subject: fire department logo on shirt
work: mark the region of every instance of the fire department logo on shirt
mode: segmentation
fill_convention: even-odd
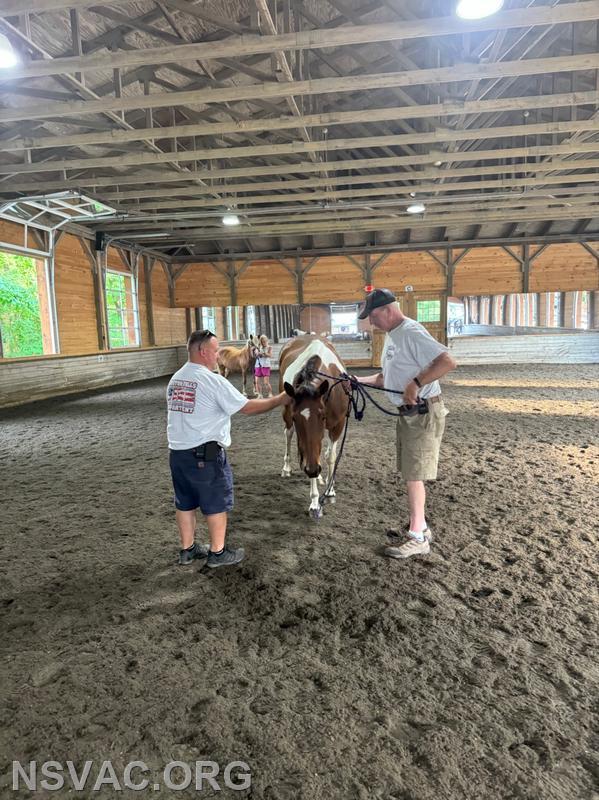
[[[193,413],[195,406],[197,382],[193,381],[176,380],[170,385],[168,395],[168,407],[170,411],[176,411],[184,413]]]

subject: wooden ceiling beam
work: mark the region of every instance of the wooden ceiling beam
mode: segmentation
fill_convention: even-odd
[[[216,238],[222,241],[241,239],[249,235],[253,237],[267,237],[309,235],[320,233],[340,233],[344,231],[401,230],[419,230],[443,227],[468,227],[472,220],[472,211],[461,214],[450,214],[428,215],[424,220],[379,218],[357,219],[350,219],[346,221],[327,221],[305,224],[270,225],[263,229],[256,226],[241,226],[231,233],[220,228],[200,228],[201,233],[183,235],[179,233],[173,234],[169,240],[169,247],[183,242],[198,241],[210,241]],[[556,220],[577,220],[581,215],[595,219],[599,218],[599,204],[575,209],[557,209],[543,208],[533,211],[523,211],[522,209],[482,212],[476,216],[480,223],[491,223],[498,224],[511,222],[517,217],[519,223],[543,221],[549,218]],[[124,233],[119,236],[119,241],[126,241],[128,236]],[[149,235],[145,241],[156,244],[156,240]]]
[[[522,8],[500,12],[490,17],[477,20],[464,20],[454,15],[450,16],[389,23],[315,29],[268,36],[251,36],[229,37],[221,41],[152,48],[106,54],[58,58],[49,63],[31,62],[11,70],[6,76],[12,79],[29,78],[86,71],[96,69],[112,69],[150,64],[154,65],[231,57],[242,57],[259,53],[334,47],[379,42],[399,41],[472,32],[594,21],[599,18],[599,0],[584,0],[556,5]],[[2,12],[3,16],[10,16],[5,7],[15,0],[4,0]],[[62,7],[79,7],[71,1]],[[477,74],[468,80],[481,79]],[[17,13],[23,13],[22,6]]]
[[[417,220],[428,219],[432,216],[448,212],[463,214],[467,212],[513,210],[520,208],[531,210],[537,208],[558,209],[579,207],[588,207],[589,203],[598,203],[591,190],[586,197],[581,194],[571,194],[558,197],[539,191],[506,198],[496,198],[491,195],[474,198],[465,197],[459,204],[455,198],[446,196],[429,206],[426,214],[418,216]],[[406,202],[398,199],[391,204],[360,203],[323,209],[316,206],[287,209],[267,209],[267,213],[257,215],[243,212],[244,218],[258,228],[280,223],[301,224],[312,222],[334,222],[355,218],[365,219],[383,215],[388,219],[394,218],[406,220],[410,218],[406,211]],[[182,207],[182,212],[173,219],[167,214],[157,212],[138,217],[134,215],[124,219],[104,220],[95,226],[114,235],[119,231],[125,234],[151,235],[157,231],[174,235],[192,229],[220,228],[220,210],[215,209],[195,215]]]
[[[377,201],[389,201],[401,207],[409,202],[388,189],[370,189],[356,189],[309,193],[284,196],[274,195],[266,197],[247,198],[247,202],[242,198],[237,198],[237,204],[240,212],[251,209],[245,207],[263,204],[268,205],[280,203],[293,203],[292,209],[284,207],[273,209],[273,213],[284,214],[294,213],[295,204],[302,202],[313,204],[302,206],[302,218],[314,208],[320,216],[327,216],[327,211],[314,203],[323,200],[331,204],[361,199],[360,207],[365,208],[371,200],[375,205]],[[123,205],[120,210],[132,214],[162,210],[175,209],[179,212],[185,212],[191,209],[218,209],[220,214],[220,206],[212,199],[177,200],[173,201],[157,199],[139,204]],[[588,202],[588,198],[583,195],[597,193],[597,173],[594,173],[591,181],[594,185],[590,187],[569,187],[567,201],[573,205],[578,201],[573,195],[579,194],[584,202]],[[476,203],[495,202],[499,207],[504,200],[495,193],[477,195]],[[534,198],[534,193],[513,193],[513,198],[509,202],[527,202],[521,198]],[[444,196],[443,200],[461,204],[465,200],[452,196]],[[331,209],[332,214],[342,213],[343,209],[340,204]],[[266,214],[258,221],[262,222]],[[382,213],[379,206],[377,213]],[[544,185],[539,181],[539,186]],[[556,199],[560,194],[556,193]]]
[[[589,91],[485,101],[449,102],[408,108],[404,107],[383,108],[304,115],[302,119],[304,124],[311,127],[344,125],[415,118],[437,117],[477,113],[486,113],[533,109],[567,107],[575,105],[599,105],[599,91]],[[252,131],[256,132],[293,129],[296,124],[295,117],[276,117],[212,123],[186,124],[156,128],[145,128],[130,130],[117,130],[69,135],[22,136],[8,141],[0,141],[0,151],[11,152],[20,150],[82,146],[98,144],[118,144],[136,141],[151,137],[157,139],[180,138],[230,133],[241,134]],[[64,122],[74,124],[70,119]]]
[[[106,98],[81,102],[48,103],[0,110],[0,123],[83,114],[104,113],[108,111],[123,111],[141,108],[158,108],[186,104],[198,105],[266,98],[363,91],[403,86],[458,82],[466,80],[532,75],[559,72],[585,71],[599,69],[599,53],[572,55],[490,64],[459,64],[452,67],[431,68],[395,73],[386,73],[297,81],[290,83],[261,83],[244,86],[176,92],[163,92],[147,95],[141,94],[124,98]],[[9,25],[0,21],[0,25]]]
[[[375,184],[403,180],[410,177],[403,173],[398,173],[364,176],[319,179],[311,181],[311,188],[326,188],[338,185],[352,186],[351,190],[334,190],[319,192],[239,196],[243,192],[277,191],[282,192],[292,189],[305,188],[306,180],[233,185],[228,187],[231,197],[235,196],[239,207],[256,204],[298,202],[327,199],[333,191],[334,197],[365,197],[371,195],[408,196],[416,189],[419,195],[426,193],[453,192],[512,189],[521,187],[554,186],[570,183],[580,184],[597,183],[595,191],[599,192],[599,172],[578,175],[561,175],[482,181],[448,182],[441,185],[437,183],[421,183],[404,186],[394,186],[381,189],[362,190],[354,188],[361,184]],[[101,193],[102,200],[122,203],[128,200],[136,201],[156,197],[163,199],[171,197],[182,198],[210,194],[208,187],[193,187],[169,189],[161,187],[140,191]],[[142,208],[150,204],[136,203],[132,209]],[[225,187],[220,187],[223,197],[228,196]],[[599,170],[599,159],[592,162]],[[575,187],[568,190],[574,193]]]
[[[296,176],[321,171],[321,166],[307,161],[296,164],[246,166],[238,168],[205,169],[178,174],[147,171],[106,176],[84,177],[45,182],[34,176],[33,180],[26,182],[10,181],[3,192],[36,192],[86,188],[96,190],[105,186],[115,187],[120,183],[128,186],[153,184],[158,185],[176,182],[193,183],[222,179],[255,177],[269,175],[291,175]],[[596,167],[596,161],[587,159],[583,160],[555,159],[546,163],[518,163],[487,166],[473,165],[469,167],[448,170],[428,169],[415,172],[405,173],[405,180],[434,179],[472,175],[492,175],[513,173],[544,172]],[[328,162],[324,167],[328,173],[348,170],[390,168],[406,165],[405,156],[392,157],[355,159]],[[471,161],[474,154],[469,154]]]
[[[103,169],[108,168],[222,159],[248,158],[303,154],[320,151],[331,152],[366,147],[398,146],[407,143],[418,143],[419,136],[400,135],[324,140],[313,142],[293,142],[286,144],[273,144],[232,147],[213,147],[176,152],[140,153],[111,156],[56,160],[26,164],[0,164],[0,174],[21,174],[51,172],[65,170]],[[564,145],[555,145],[493,148],[489,150],[473,150],[456,153],[433,152],[426,154],[402,156],[398,164],[412,165],[433,163],[437,161],[447,162],[544,156],[565,153],[583,153],[594,152],[599,149],[599,142],[572,142]],[[420,143],[432,143],[470,137],[468,133],[450,131],[439,134],[420,134]],[[564,130],[599,130],[599,119],[586,121],[564,123]],[[547,123],[548,133],[554,124],[559,131],[560,123]],[[512,131],[491,138],[515,135]],[[511,126],[517,131],[522,130],[522,126]],[[482,129],[484,136],[488,129]]]

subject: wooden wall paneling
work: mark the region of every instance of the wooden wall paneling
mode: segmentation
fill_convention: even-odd
[[[363,288],[364,282],[362,272],[354,262],[345,256],[328,256],[319,258],[304,275],[303,284],[303,295],[304,303],[333,302],[341,302],[362,300],[364,295]],[[304,269],[310,263],[304,259],[303,265]]]
[[[392,253],[382,261],[380,266],[375,268],[373,272],[373,282],[375,286],[388,288],[396,293],[403,293],[408,285],[413,287],[414,291],[435,292],[443,292],[446,287],[446,276],[442,267],[430,253],[423,251],[418,252]],[[437,253],[441,259],[445,259],[446,253],[441,252]],[[364,293],[361,290],[359,299],[363,301]],[[372,256],[375,263],[378,256]]]
[[[225,263],[214,265],[210,263],[195,263],[189,265],[181,275],[175,280],[175,305],[179,307],[188,306],[195,306],[222,307],[230,304],[230,294],[229,285],[225,273]]]
[[[292,273],[279,262],[271,260],[252,260],[239,276],[237,284],[237,301],[239,305],[267,304],[271,305],[282,304],[291,304],[296,302],[296,283]],[[238,266],[242,267],[243,262]]]
[[[152,271],[151,282],[152,291],[155,344],[160,345],[182,344],[186,342],[185,308],[170,308],[170,292],[167,277],[160,261],[157,261]]]
[[[454,274],[454,294],[459,295],[502,294],[519,293],[522,288],[522,268],[519,262],[499,247],[475,248],[469,251],[461,260]]]
[[[55,280],[56,302],[61,349],[61,355],[84,354],[98,351],[98,330],[96,320],[96,307],[94,293],[94,278],[88,257],[80,240],[73,235],[65,234],[58,242],[55,253]]]
[[[595,290],[599,288],[599,268],[597,258],[582,245],[577,243],[553,244],[548,246],[534,259],[530,273],[530,291],[542,292],[551,291]]]

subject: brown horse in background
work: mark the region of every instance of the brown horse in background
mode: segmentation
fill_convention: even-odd
[[[243,386],[243,394],[247,396],[247,389],[246,385],[248,373],[253,376],[256,359],[255,351],[256,345],[251,335],[246,344],[245,347],[239,348],[232,346],[226,346],[219,349],[217,362],[220,374],[227,378],[230,373],[235,373],[240,372],[242,376]]]
[[[323,372],[336,378],[347,371],[331,343],[314,335],[304,335],[293,339],[284,346],[279,356],[279,390],[284,391],[293,398],[293,403],[282,410],[285,424],[286,446],[282,476],[287,477],[291,475],[290,446],[294,428],[297,435],[299,457],[301,466],[310,479],[310,499],[309,514],[316,519],[322,516],[318,485],[323,483],[321,461],[322,444],[326,432],[328,436],[327,461],[327,480],[331,476],[335,464],[338,441],[343,431],[349,400],[341,383],[334,384],[318,373]],[[335,502],[335,489],[332,483],[327,489],[326,496],[330,502]]]

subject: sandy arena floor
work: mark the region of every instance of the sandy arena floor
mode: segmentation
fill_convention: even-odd
[[[112,759],[116,767],[136,758],[158,771],[170,760],[247,761],[253,772],[251,791],[148,791],[154,797],[248,797],[259,800],[597,800],[599,776],[598,675],[599,365],[460,368],[443,387],[450,408],[439,481],[430,487],[430,524],[436,537],[431,556],[401,564],[380,556],[383,531],[405,522],[404,490],[394,474],[393,422],[370,409],[363,423],[352,422],[338,484],[338,501],[318,524],[307,519],[308,481],[296,470],[288,481],[281,478],[283,439],[280,411],[258,418],[235,417],[230,455],[236,478],[236,507],[230,526],[232,542],[245,545],[249,557],[239,568],[210,572],[175,567],[177,543],[167,461],[163,380],[42,403],[1,414],[2,503],[0,509],[0,797],[143,797],[146,792],[11,792],[10,761]]]

